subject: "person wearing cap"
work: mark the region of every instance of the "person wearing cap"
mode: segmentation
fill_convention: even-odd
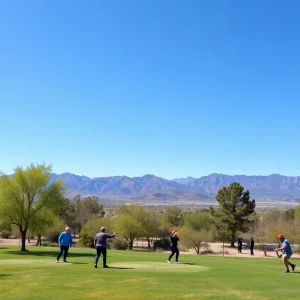
[[[292,254],[293,254],[289,241],[282,235],[284,234],[278,234],[277,238],[279,239],[282,245],[281,247],[275,249],[276,253],[278,251],[282,251],[282,260],[286,268],[287,269],[283,272],[285,273],[289,273],[290,272],[289,267],[290,265],[291,267],[294,272],[296,265],[289,262],[289,258],[290,259]]]
[[[98,260],[102,253],[103,257],[103,268],[109,268],[109,267],[106,263],[107,249],[107,245],[106,241],[108,238],[112,238],[116,236],[117,233],[111,234],[111,235],[106,233],[106,231],[105,227],[101,227],[100,232],[96,234],[95,238],[94,239],[94,245],[97,253],[95,257],[95,262],[94,267],[97,268]]]
[[[179,238],[177,236],[177,232],[173,231],[172,230],[170,237],[170,243],[171,253],[167,261],[169,264],[171,260],[171,259],[174,255],[176,252],[176,258],[175,263],[177,264],[179,263],[178,259],[179,255],[178,244]]]
[[[60,249],[59,254],[58,252],[56,263],[58,263],[63,252],[64,254],[63,262],[67,262],[66,258],[67,258],[69,247],[72,247],[72,235],[70,231],[70,228],[67,226],[64,232],[63,232],[59,235],[58,242]]]

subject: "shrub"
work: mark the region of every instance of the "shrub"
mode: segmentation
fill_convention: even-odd
[[[10,237],[11,233],[10,231],[4,229],[4,231],[3,229],[0,233],[0,237],[4,239],[8,239]]]
[[[58,244],[54,242],[46,241],[45,240],[42,244],[42,246],[51,247],[58,247]]]
[[[155,250],[159,249],[164,250],[169,250],[170,248],[170,240],[167,238],[161,238],[163,239],[155,240],[153,244],[153,249]]]
[[[88,247],[93,248],[94,246],[94,241],[93,241],[94,239],[85,232],[81,232],[81,236],[78,242],[78,245],[84,247]]]
[[[46,234],[46,238],[51,242],[53,243],[57,243],[58,241],[59,236],[61,232],[53,231],[54,232],[49,232]]]
[[[127,250],[128,246],[128,242],[124,241],[126,240],[120,239],[115,239],[112,243],[113,248],[117,250]]]

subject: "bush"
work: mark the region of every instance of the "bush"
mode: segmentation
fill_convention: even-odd
[[[10,237],[11,233],[10,231],[4,229],[4,231],[3,229],[0,233],[0,237],[4,239],[8,239]]]
[[[119,239],[115,239],[112,244],[113,248],[117,250],[127,250],[128,246],[128,242],[124,241],[126,240]]]
[[[78,245],[84,247],[88,247],[93,248],[94,246],[94,239],[85,232],[81,232],[81,236],[78,242]]]
[[[46,241],[45,240],[42,244],[42,246],[51,247],[58,247],[58,244],[54,242]]]
[[[51,242],[53,243],[57,243],[58,241],[59,236],[61,232],[53,231],[54,232],[49,232],[46,234],[46,238]]]
[[[167,238],[161,238],[163,239],[155,240],[153,244],[153,249],[155,250],[159,249],[164,250],[169,250],[170,248],[170,240]]]

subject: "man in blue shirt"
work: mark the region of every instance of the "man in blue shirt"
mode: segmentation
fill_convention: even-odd
[[[61,233],[58,239],[58,244],[60,248],[60,250],[57,256],[56,264],[57,263],[58,263],[62,253],[64,253],[64,257],[63,261],[66,262],[67,262],[66,260],[69,248],[70,247],[72,247],[72,235],[69,227],[66,227],[65,231]]]
[[[295,270],[296,265],[289,262],[289,260],[291,257],[293,253],[289,242],[282,234],[278,234],[277,238],[279,239],[282,245],[282,247],[274,249],[276,250],[274,251],[279,251],[281,250],[283,254],[282,257],[283,262],[286,268],[285,273],[289,273],[290,272],[289,267],[290,265],[293,271]]]

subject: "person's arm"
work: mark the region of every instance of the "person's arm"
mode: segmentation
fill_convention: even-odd
[[[58,241],[58,246],[60,247],[61,246],[61,242],[62,236],[63,233],[62,232],[59,236]]]
[[[281,246],[283,247],[277,248],[274,250],[277,251],[283,250],[287,247],[285,246]]]
[[[72,246],[72,234],[70,234],[70,249]]]
[[[284,250],[286,247],[286,245],[283,241],[282,246],[283,247],[276,248],[275,251],[277,251]]]
[[[96,249],[97,239],[96,241],[97,234],[94,239],[94,246]]]
[[[105,235],[108,237],[106,238],[111,238],[115,237],[117,233],[115,231],[115,233],[110,235],[109,234]]]

